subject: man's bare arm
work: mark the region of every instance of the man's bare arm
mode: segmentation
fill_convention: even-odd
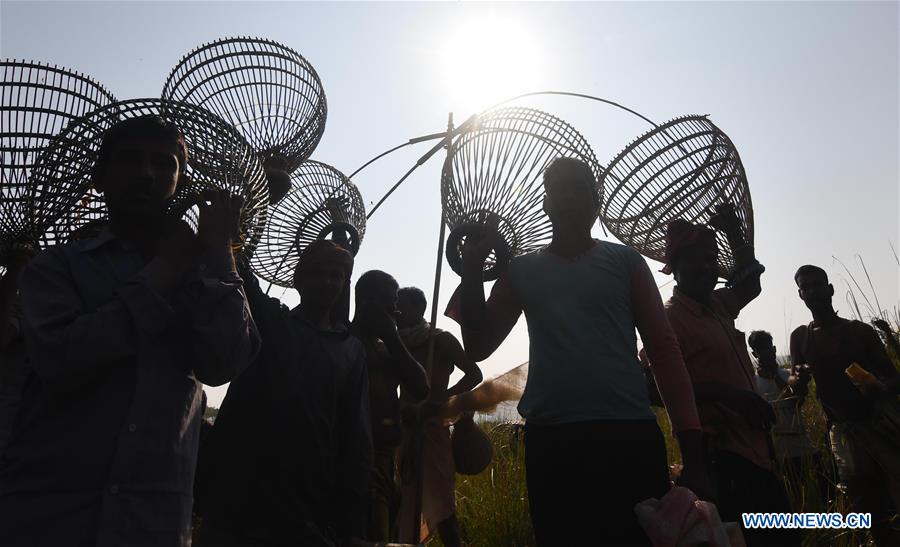
[[[400,379],[402,390],[416,401],[422,401],[428,397],[430,389],[427,374],[423,367],[410,353],[394,329],[392,335],[383,337],[383,341],[393,361],[397,373]]]
[[[457,339],[451,333],[443,333],[437,341],[441,346],[442,350],[449,355],[454,366],[462,371],[464,375],[455,385],[448,389],[446,393],[447,397],[453,396],[474,389],[483,379],[483,375],[476,362],[469,357]]]
[[[900,392],[900,374],[895,367],[879,337],[873,328],[867,325],[862,325],[860,330],[864,331],[859,335],[861,336],[867,359],[872,370],[885,385],[889,394],[896,395]]]
[[[793,383],[793,394],[799,398],[800,404],[804,402],[808,392],[808,385],[810,378],[810,374],[806,360],[802,353],[802,346],[803,342],[806,338],[806,327],[802,326],[795,329],[792,333],[790,339],[790,357],[792,369],[792,376],[796,379]]]
[[[485,261],[491,250],[499,245],[494,227],[487,226],[483,234],[470,236],[467,240],[462,253],[462,277],[459,292],[459,318],[466,352],[473,361],[481,361],[487,358],[496,350],[512,329],[521,313],[521,306],[510,297],[512,291],[507,278],[502,278],[495,284],[490,301],[485,301],[483,273]],[[506,298],[495,298],[495,294],[504,296]]]
[[[742,309],[761,294],[761,287],[760,278],[765,268],[756,260],[754,247],[744,240],[741,227],[732,205],[726,204],[718,207],[715,213],[710,219],[710,224],[726,236],[735,262],[735,268],[731,288],[736,296],[739,309]]]
[[[509,334],[521,315],[522,309],[512,293],[512,288],[508,279],[504,277],[496,282],[487,303],[482,302],[481,306],[483,310],[484,317],[477,322],[475,327],[465,323],[464,317],[461,323],[461,328],[465,350],[470,360],[475,361],[482,361],[490,356],[496,350]],[[462,296],[461,307],[464,315],[466,307],[465,298],[466,282],[465,277],[461,289]],[[479,280],[476,288],[470,288],[473,293],[477,290],[483,300],[483,284]]]

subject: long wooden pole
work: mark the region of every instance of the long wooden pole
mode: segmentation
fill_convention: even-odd
[[[446,230],[446,219],[441,205],[441,215],[433,291],[431,302],[431,323],[425,367],[425,371],[430,383],[436,341],[435,332],[437,322],[442,268]],[[415,500],[413,516],[413,533],[414,539],[417,544],[421,542],[421,520],[423,500],[424,457],[424,424],[420,423],[413,443],[416,468],[415,473]],[[453,133],[453,115],[451,112],[448,117],[448,124],[444,147],[449,149]]]

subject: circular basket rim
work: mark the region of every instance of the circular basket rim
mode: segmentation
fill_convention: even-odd
[[[585,136],[570,123],[556,115],[539,109],[520,106],[505,106],[483,112],[472,125],[451,141],[441,171],[441,200],[447,226],[452,232],[458,227],[471,222],[471,211],[459,211],[449,214],[450,203],[460,204],[460,192],[456,188],[459,184],[454,171],[455,162],[461,149],[480,139],[499,133],[510,133],[524,136],[544,145],[566,151],[558,153],[556,157],[574,157],[588,164],[594,175],[594,189],[602,201],[603,188],[602,181],[605,169],[597,159],[595,151]],[[511,258],[532,250],[529,240],[535,237],[539,240],[546,239],[551,232],[549,217],[537,222],[542,227],[531,231],[524,237],[515,233],[516,223],[507,221],[516,241],[503,240]],[[526,124],[548,129],[547,133],[565,137],[554,141],[546,134],[535,134]],[[486,277],[499,276],[496,265],[486,265]],[[447,257],[452,269],[458,257],[451,258],[451,248],[448,244]],[[503,127],[502,122],[513,122],[511,127]],[[490,150],[485,152],[484,157],[489,157]],[[599,205],[595,214],[596,219],[599,212]],[[487,210],[483,203],[481,209]]]
[[[228,122],[207,109],[187,102],[156,97],[139,97],[117,101],[93,110],[71,123],[59,136],[68,141],[77,140],[90,142],[95,146],[90,155],[90,167],[75,170],[68,178],[80,181],[68,191],[70,204],[64,217],[75,209],[75,203],[86,196],[92,190],[91,173],[105,133],[119,121],[154,114],[174,123],[185,138],[189,154],[185,169],[198,172],[205,179],[215,180],[214,176],[204,171],[216,166],[207,165],[192,153],[191,131],[185,129],[185,121],[214,131],[217,136],[246,151],[246,156],[237,162],[243,169],[239,186],[245,195],[244,210],[248,212],[241,223],[245,231],[242,235],[242,254],[252,254],[266,221],[268,198],[268,191],[264,169],[246,139]],[[190,195],[198,188],[197,184],[204,184],[210,181],[197,182],[196,175],[180,185],[170,203],[171,211],[186,211],[191,208]],[[101,216],[97,220],[106,216],[104,201],[99,204]],[[48,177],[54,175],[56,167],[51,162]],[[64,151],[70,145],[61,143],[59,150]],[[42,236],[44,245],[51,243]]]
[[[746,241],[752,245],[754,234],[752,199],[745,169],[738,150],[729,136],[706,115],[688,114],[671,119],[641,134],[630,142],[608,163],[603,182],[608,197],[600,205],[600,220],[611,234],[649,259],[665,262],[665,232],[667,224],[679,217],[693,223],[702,221],[703,215],[708,214],[715,203],[731,203],[735,208]],[[628,184],[639,171],[674,148],[704,135],[713,136],[712,143],[705,147],[684,151],[682,156],[668,162],[666,166],[657,169],[648,180],[655,180],[669,168],[689,158],[702,153],[702,160],[697,160],[694,168],[666,184],[664,188],[654,190],[655,195],[641,211],[627,212],[631,203],[638,199],[641,190],[628,188]],[[691,189],[685,196],[692,196],[689,203],[685,204],[679,199],[661,199],[660,195],[667,191],[685,186],[685,179],[695,180],[715,165],[717,175],[712,179],[720,183]],[[652,155],[639,156],[637,164],[621,169],[628,174],[622,178],[614,177],[616,169],[621,165],[626,165],[626,159],[642,145],[663,134],[672,143],[665,148],[653,147]],[[725,237],[717,232],[719,247],[719,275],[724,278],[729,276],[734,267],[732,254]],[[678,124],[700,124],[706,127],[706,131],[698,131],[694,128],[686,135],[670,135],[666,132]],[[647,218],[655,219],[649,226],[640,228],[644,235],[635,236],[640,220]],[[704,208],[696,206],[712,194],[710,201]],[[615,200],[620,194],[627,196],[617,205]],[[722,182],[721,174],[727,171],[724,177],[732,182]],[[651,204],[656,204],[652,212],[645,209]],[[679,210],[678,214],[671,215],[672,210]],[[716,155],[723,150],[728,153]]]
[[[303,178],[314,174],[323,175],[329,180],[337,182],[334,186],[330,186],[334,191],[341,190],[343,194],[350,194],[351,201],[359,206],[359,211],[354,211],[353,215],[358,223],[344,221],[330,222],[323,228],[315,228],[315,234],[308,234],[312,240],[320,239],[323,234],[331,233],[336,229],[342,229],[344,224],[353,229],[349,234],[352,254],[356,255],[361,247],[366,231],[365,203],[358,188],[347,175],[332,165],[317,160],[307,159],[290,174],[291,187],[283,199],[270,207],[269,221],[260,237],[259,247],[251,260],[251,269],[260,278],[274,285],[286,288],[293,288],[293,272],[303,250],[298,243],[301,238],[300,230],[304,227],[304,220],[311,216],[328,211],[323,198],[321,203],[313,203],[296,199],[289,201],[289,196],[298,192],[305,186],[328,186],[312,182],[303,184]],[[277,254],[269,249],[275,245],[269,243],[270,239],[279,242],[291,241],[288,251],[281,248]],[[305,216],[294,216],[297,203],[304,207]],[[277,225],[280,238],[269,237],[269,232]],[[289,217],[289,222],[273,222]],[[304,172],[303,167],[312,168],[311,172]],[[284,210],[286,214],[280,214],[278,210]],[[277,264],[273,271],[272,264]]]
[[[0,58],[0,68],[5,76],[0,82],[4,97],[11,99],[9,104],[0,105],[0,113],[27,113],[39,117],[58,116],[63,123],[59,128],[56,124],[39,126],[35,131],[33,120],[31,131],[23,131],[16,127],[4,127],[0,132],[1,139],[27,139],[28,145],[20,149],[33,154],[33,161],[17,162],[15,154],[0,167],[0,181],[21,186],[20,195],[3,198],[7,204],[2,211],[7,220],[3,222],[0,246],[30,245],[39,248],[45,232],[68,213],[66,207],[53,208],[48,212],[44,207],[40,215],[34,213],[38,206],[35,202],[35,177],[39,175],[46,152],[56,145],[57,140],[83,117],[118,100],[106,86],[93,77],[76,69],[42,61],[13,58]],[[64,101],[46,103],[48,96],[66,97]],[[25,93],[5,92],[17,89],[35,90]],[[36,140],[43,141],[40,146],[31,146]],[[61,86],[62,81],[69,85]],[[43,81],[38,81],[43,74]]]
[[[281,139],[272,139],[276,144],[253,144],[258,139],[245,136],[264,164],[271,157],[284,158],[288,174],[309,159],[323,137],[328,110],[327,97],[321,77],[312,63],[295,49],[271,39],[248,36],[222,38],[204,43],[183,55],[170,72],[163,85],[161,96],[171,98],[190,75],[203,67],[218,61],[232,57],[255,56],[277,58],[294,63],[307,73],[299,77],[312,89],[317,100],[309,102],[310,112],[302,124],[298,124]],[[180,100],[186,101],[198,88],[224,74],[249,68],[260,68],[294,74],[295,73],[273,65],[248,66],[242,65],[231,69],[221,74],[215,74],[204,77],[201,83],[182,93]],[[216,52],[212,57],[202,58],[203,54],[233,44],[247,44],[267,46],[280,51],[228,51]],[[237,130],[243,134],[242,124],[235,123]],[[272,82],[256,82],[260,85],[276,85]],[[196,58],[200,59],[195,65],[190,62]],[[284,120],[295,120],[283,115]]]

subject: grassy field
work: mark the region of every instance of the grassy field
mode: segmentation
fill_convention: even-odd
[[[522,547],[535,545],[529,518],[524,468],[524,441],[520,426],[487,421],[481,423],[491,437],[494,447],[494,460],[486,471],[476,476],[457,476],[457,510],[463,537],[469,547]],[[851,511],[847,499],[841,492],[833,470],[827,440],[824,414],[815,396],[814,383],[802,410],[802,416],[811,440],[825,464],[817,466],[810,460],[795,480],[786,479],[785,483],[794,512],[837,512],[845,514]],[[804,537],[804,547],[857,547],[870,545],[867,532],[832,530],[809,530]],[[657,418],[665,437],[670,463],[680,463],[680,456],[676,442],[672,436],[667,414],[659,409]],[[433,537],[426,543],[430,547],[442,546],[439,538]],[[900,357],[889,348],[896,365],[900,368]]]
[[[484,422],[483,426],[490,434],[494,447],[494,460],[486,471],[476,476],[457,476],[457,509],[463,538],[469,547],[523,547],[535,545],[529,517],[525,478],[523,433],[516,425]],[[799,512],[846,512],[850,511],[845,497],[836,491],[833,477],[820,477],[811,461],[797,482],[786,481],[793,507]],[[804,546],[855,547],[866,545],[867,533],[818,530],[809,532],[805,537]],[[817,403],[804,405],[804,418],[821,454],[828,456],[824,433],[824,420]],[[677,444],[673,439],[666,414],[661,410],[657,419],[665,435],[670,462],[680,462]],[[427,543],[428,547],[443,546],[438,537],[432,537]],[[828,490],[836,494],[829,499]]]

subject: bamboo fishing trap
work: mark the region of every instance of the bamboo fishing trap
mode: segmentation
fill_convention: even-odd
[[[178,127],[184,135],[188,150],[186,174],[169,206],[170,215],[184,217],[196,228],[196,197],[206,189],[221,189],[243,197],[244,205],[240,219],[241,237],[235,249],[247,257],[252,253],[265,226],[268,203],[268,191],[263,168],[247,141],[228,123],[203,108],[181,102],[156,99],[134,99],[109,104],[83,117],[66,130],[48,149],[37,172],[33,190],[39,201],[46,200],[45,196],[57,196],[66,212],[50,229],[45,237],[50,242],[64,242],[80,230],[103,222],[107,214],[105,202],[92,185],[94,166],[103,137],[109,129],[121,120],[149,115],[157,115]]]
[[[323,135],[327,113],[326,97],[319,77],[312,65],[296,51],[274,41],[250,37],[221,39],[201,46],[186,55],[171,72],[161,93],[164,99],[184,101],[208,109],[234,126],[250,143],[265,168],[270,187],[270,196],[273,203],[281,199],[290,187],[289,175],[312,154]]]
[[[293,287],[293,275],[302,252],[313,241],[330,237],[341,242],[355,255],[358,251],[365,233],[366,223],[365,209],[359,190],[343,173],[331,166],[314,160],[308,160],[295,169],[291,177],[291,186],[284,198],[270,208],[268,220],[257,250],[251,261],[251,267],[260,277],[273,284],[286,288]]]
[[[736,148],[727,135],[706,117],[694,115],[677,118],[656,127],[631,143],[610,162],[603,177],[604,195],[600,211],[600,218],[609,231],[621,241],[637,250],[646,257],[659,261],[665,261],[665,234],[669,222],[678,218],[694,223],[705,223],[713,205],[728,203],[734,206],[746,242],[753,243],[753,209],[745,171]],[[719,276],[726,278],[734,271],[734,260],[725,235],[717,232],[719,252]]]
[[[603,192],[599,182],[602,171],[588,142],[568,123],[548,113],[529,108],[511,107],[492,110],[481,115],[450,143],[441,178],[441,194],[443,210],[450,233],[447,240],[446,254],[449,265],[456,273],[461,274],[462,259],[461,253],[467,237],[492,222],[497,224],[497,231],[502,244],[488,256],[484,273],[484,280],[493,280],[500,276],[512,257],[538,249],[548,243],[552,233],[550,221],[542,209],[544,195],[543,172],[549,163],[560,156],[577,158],[589,165],[594,174],[597,192]]]
[[[73,189],[69,179],[47,183],[37,192],[35,183],[42,165],[46,163],[48,147],[61,144],[58,135],[75,120],[96,109],[105,107],[115,101],[113,95],[92,78],[68,69],[32,61],[2,60],[0,66],[0,166],[0,263],[4,262],[12,250],[19,246],[35,248],[41,243],[46,230],[69,211]],[[75,159],[90,155],[91,147],[86,143],[76,141],[68,144],[69,156]]]

